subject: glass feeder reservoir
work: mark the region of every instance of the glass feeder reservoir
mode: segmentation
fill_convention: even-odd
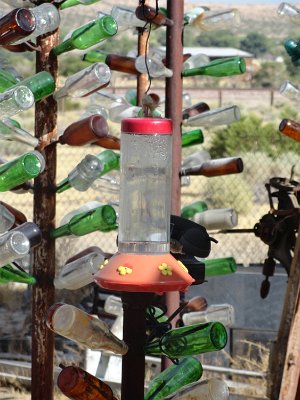
[[[105,288],[124,291],[159,292],[178,290],[185,290],[193,281],[186,268],[170,254],[171,177],[172,169],[172,121],[168,119],[156,118],[127,118],[122,121],[120,169],[120,191],[118,251],[100,270],[95,277],[96,283]]]

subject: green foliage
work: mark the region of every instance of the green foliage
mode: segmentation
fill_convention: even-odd
[[[249,52],[255,55],[256,57],[268,51],[268,43],[267,39],[263,34],[255,32],[250,32],[252,33],[247,34],[245,38],[240,41],[240,47],[241,49]]]
[[[239,38],[231,32],[227,30],[223,30],[221,31],[214,31],[201,33],[201,35],[197,37],[196,41],[196,45],[200,46],[209,47],[230,47],[239,48],[240,42]]]
[[[281,134],[278,130],[278,126],[276,126],[272,123],[264,123],[263,120],[255,115],[249,115],[223,129],[215,131],[209,146],[208,150],[212,157],[215,158],[229,156],[237,156],[249,152],[254,152],[259,151],[263,152],[273,159],[274,159],[280,154],[290,151],[299,152],[300,150],[300,144]]]
[[[282,63],[271,61],[265,61],[267,62],[262,62],[259,70],[253,74],[251,83],[253,87],[272,88],[278,89],[282,83],[283,78],[286,74],[286,68],[284,63]]]
[[[238,214],[247,214],[251,210],[252,204],[252,193],[247,181],[243,177],[242,173],[238,175],[229,175],[222,177],[215,177],[210,179],[206,179],[205,184],[205,191],[206,195],[205,200],[209,206],[209,208],[234,208]]]

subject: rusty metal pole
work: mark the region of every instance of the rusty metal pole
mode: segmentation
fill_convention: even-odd
[[[121,395],[122,400],[144,400],[145,357],[144,347],[146,336],[146,308],[150,305],[153,298],[153,293],[130,293],[122,292],[122,300],[124,313],[123,326],[123,339],[127,344],[129,349],[127,354],[123,356],[122,365],[122,372]],[[148,77],[144,74],[139,74],[137,81],[137,104],[141,105],[142,96],[146,92],[148,84]],[[139,29],[138,42],[138,55],[146,54],[147,50],[146,48],[148,33]]]
[[[183,89],[181,73],[182,69],[183,45],[183,24],[184,4],[183,0],[172,1],[168,0],[167,3],[168,16],[175,24],[171,27],[167,27],[166,48],[166,67],[173,71],[173,76],[166,79],[166,106],[165,113],[166,117],[172,119],[173,123],[173,154],[172,177],[172,214],[176,215],[180,215],[181,197],[181,187],[179,174],[181,165],[181,134],[182,112],[182,93]],[[170,292],[165,294],[165,302],[168,312],[169,316],[179,307],[180,299],[179,292]],[[162,366],[164,368],[170,364],[169,360],[163,357]]]
[[[46,167],[43,173],[35,179],[34,190],[34,221],[40,228],[42,232],[42,243],[34,249],[33,258],[33,274],[37,279],[37,284],[33,286],[32,295],[32,341],[31,394],[32,400],[53,400],[53,371],[54,335],[46,326],[45,317],[49,308],[54,302],[54,290],[53,281],[55,274],[55,241],[49,237],[50,228],[54,228],[55,220],[56,199],[54,188],[56,176],[56,146],[48,146],[43,152],[46,163]],[[35,104],[35,135],[38,139],[43,136],[45,141],[49,143],[51,139],[57,137],[57,104],[51,95]],[[57,58],[50,51],[58,43],[58,32],[40,37],[37,42],[41,49],[36,56],[36,72],[49,71],[56,80],[57,76]],[[36,150],[42,149],[45,144],[41,144]]]

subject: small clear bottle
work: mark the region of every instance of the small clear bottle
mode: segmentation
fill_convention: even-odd
[[[99,270],[105,259],[105,257],[101,249],[95,246],[93,246],[83,251],[72,257],[70,261],[67,261],[61,269],[59,273],[54,280],[54,286],[58,289],[62,289],[75,290],[83,287],[93,282],[94,280],[93,275]]]
[[[55,332],[88,348],[95,350],[105,350],[113,352],[113,353],[123,355],[127,353],[128,348],[124,341],[120,340],[116,336],[112,334],[106,323],[94,315],[89,314],[74,306],[62,303],[53,304],[48,311],[47,320],[46,320],[48,328]]]
[[[286,97],[287,98],[294,101],[300,101],[300,88],[291,82],[287,80],[283,82],[279,89],[279,93]]]
[[[19,126],[16,126],[15,121],[12,120],[8,118],[1,121],[0,122],[0,138],[3,140],[11,141],[15,141],[35,147],[39,144],[39,140],[23,129]]]
[[[138,57],[137,57],[135,61],[135,66],[137,70],[141,73],[147,74],[149,73],[152,78],[165,77],[172,77],[173,75],[173,71],[165,67],[165,66],[162,61],[154,57],[142,55]]]
[[[220,108],[209,110],[191,117],[183,121],[183,124],[189,126],[210,126],[227,125],[236,121],[240,120],[240,111],[237,105],[227,106]]]
[[[214,230],[231,229],[238,225],[238,215],[236,211],[232,208],[224,208],[222,209],[213,209],[205,210],[202,212],[197,212],[192,218],[193,221],[203,226],[208,230]]]
[[[211,31],[227,29],[231,29],[240,23],[240,15],[238,9],[234,8],[233,9],[214,11],[209,10],[202,13],[196,18],[193,21],[190,25],[195,28],[199,29],[201,31]]]
[[[135,9],[131,9],[126,7],[120,6],[113,6],[111,11],[111,15],[117,22],[119,30],[123,30],[137,28],[142,28],[145,26],[145,22],[137,18],[135,14]]]
[[[57,100],[66,96],[73,97],[83,97],[88,95],[107,86],[109,84],[111,77],[110,68],[104,63],[99,62],[87,67],[86,68],[67,78],[67,79],[63,87],[54,93],[54,98]]]
[[[183,314],[182,319],[184,325],[194,325],[200,323],[210,322],[213,321],[217,321],[221,323],[227,327],[231,327],[235,321],[235,317],[234,308],[232,305],[224,303],[225,304],[214,304],[209,306],[203,311],[197,311]]]
[[[279,16],[288,17],[289,21],[291,22],[299,25],[300,23],[300,10],[294,6],[288,3],[284,2],[283,2],[278,6],[277,13]]]
[[[20,86],[13,88],[9,89],[4,92],[0,94],[0,119],[2,119],[15,115],[32,107],[34,103],[34,96],[31,90],[25,86]]]
[[[165,400],[190,400],[194,399],[201,400],[229,400],[229,390],[227,384],[223,380],[215,378],[211,378],[207,380],[198,381],[182,387],[175,393],[165,398]]]
[[[199,67],[207,64],[208,62],[209,64],[210,59],[207,55],[201,53],[193,55],[186,60],[183,64],[183,70],[188,69]]]
[[[0,266],[3,266],[12,262],[17,259],[21,258],[28,254],[30,250],[30,243],[28,239],[25,234],[19,231],[15,231],[11,232],[10,231],[0,236]]]
[[[88,154],[80,162],[68,175],[69,176],[57,184],[56,191],[58,194],[72,187],[77,190],[81,192],[88,190],[91,186],[94,181],[99,177],[102,171],[103,167],[102,163],[96,156]]]

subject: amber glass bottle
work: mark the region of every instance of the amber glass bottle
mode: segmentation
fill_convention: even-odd
[[[206,161],[199,165],[181,170],[181,175],[202,175],[208,177],[212,177],[231,174],[240,173],[243,171],[243,162],[241,158],[235,157],[228,157],[224,158],[211,160]]]
[[[150,22],[159,26],[172,26],[174,25],[173,21],[168,18],[160,11],[156,11],[156,9],[147,5],[141,5],[136,8],[136,9],[135,13],[137,18],[141,20],[143,20],[147,22]]]
[[[34,14],[29,9],[23,8],[17,8],[0,18],[0,45],[7,45],[15,42],[29,35],[34,31],[36,26],[36,22]]]
[[[285,135],[293,139],[298,142],[300,142],[300,123],[297,122],[290,119],[283,119],[280,124],[279,127],[279,131]]]

